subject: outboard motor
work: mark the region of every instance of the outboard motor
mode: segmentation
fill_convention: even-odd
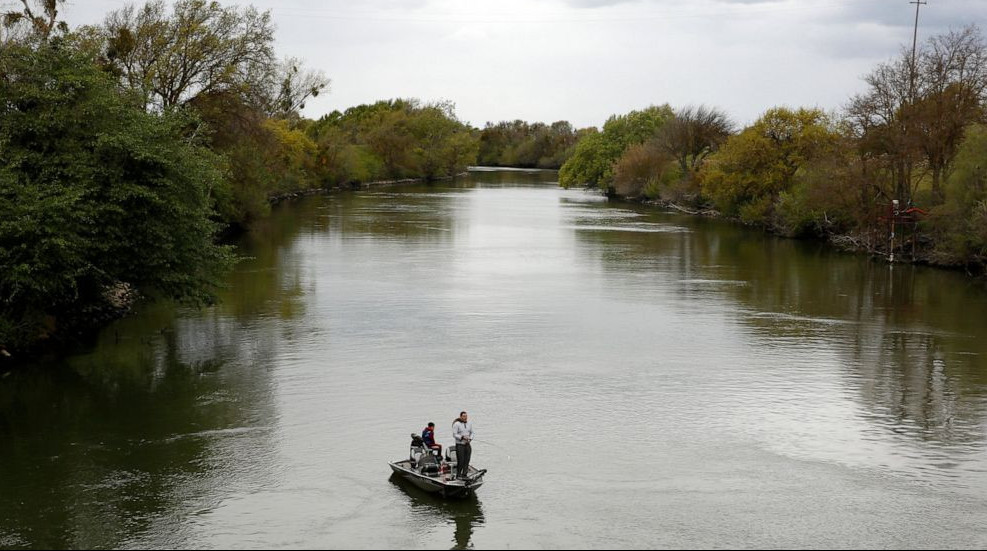
[[[438,459],[434,454],[428,453],[422,457],[419,462],[419,466],[422,474],[427,476],[431,476],[440,474],[440,464]]]

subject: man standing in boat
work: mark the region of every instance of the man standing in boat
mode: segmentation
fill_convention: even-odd
[[[469,464],[471,457],[471,442],[474,437],[472,425],[468,420],[467,412],[463,411],[453,424],[453,434],[455,442],[457,465],[457,478],[466,478],[469,472]]]

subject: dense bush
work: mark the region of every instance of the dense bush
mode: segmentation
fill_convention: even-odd
[[[931,225],[935,231],[937,251],[941,261],[951,264],[987,264],[987,126],[978,125],[969,129],[956,158],[954,171],[946,181],[946,202],[935,210]]]
[[[560,183],[564,188],[583,185],[598,188],[609,194],[615,193],[613,180],[615,165],[629,146],[643,143],[656,137],[662,128],[675,114],[667,104],[660,106],[652,106],[640,111],[633,111],[625,115],[611,116],[605,123],[601,132],[589,133],[579,140],[572,155],[561,168],[559,178]]]
[[[789,198],[805,192],[795,188],[797,178],[812,162],[830,155],[841,141],[825,115],[820,110],[775,108],[765,113],[760,119],[737,135],[730,137],[706,165],[701,176],[703,193],[724,213],[740,217],[746,223],[771,225],[776,203],[784,195]]]
[[[110,77],[91,63],[91,58],[63,38],[36,46],[7,44],[0,52],[0,301],[0,346],[23,347],[92,311],[112,304],[125,289],[197,303],[209,301],[232,257],[228,249],[214,244],[215,227],[211,221],[211,193],[222,181],[218,158],[184,134],[195,121],[179,111],[150,115],[130,96],[120,91]]]
[[[671,181],[678,178],[681,173],[673,157],[662,149],[658,143],[653,140],[645,143],[631,145],[618,160],[614,167],[614,191],[619,196],[635,198],[641,197],[658,198],[665,187],[669,185]]]
[[[452,105],[447,103],[423,104],[416,100],[402,100],[398,99],[357,106],[342,112],[334,112],[308,124],[305,130],[315,149],[313,177],[324,185],[329,185],[385,179],[416,178],[433,179],[454,176],[462,172],[476,160],[478,139],[471,129],[456,118]]]
[[[559,169],[572,154],[580,135],[568,121],[559,121],[549,125],[538,123],[530,124],[520,120],[510,122],[488,123],[481,133],[479,139],[478,164],[486,166]]]

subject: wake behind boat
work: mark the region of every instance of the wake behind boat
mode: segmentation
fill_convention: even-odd
[[[457,463],[455,449],[448,450],[444,460],[427,449],[421,437],[412,433],[409,459],[395,462],[389,464],[394,472],[407,480],[417,487],[427,492],[440,494],[444,497],[466,497],[474,493],[483,483],[483,479],[487,469],[479,470],[470,465],[467,477],[459,478],[455,475]]]

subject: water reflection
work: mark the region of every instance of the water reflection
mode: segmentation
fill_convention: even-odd
[[[693,316],[720,310],[748,335],[743,342],[752,343],[761,363],[752,367],[746,384],[735,373],[728,383],[733,394],[763,394],[761,406],[779,413],[774,421],[769,410],[750,413],[765,425],[765,436],[777,442],[787,432],[806,431],[808,421],[799,418],[818,404],[818,429],[811,437],[803,436],[787,450],[843,460],[856,448],[858,456],[849,461],[950,477],[957,467],[978,475],[987,439],[987,340],[977,337],[987,332],[987,305],[983,284],[961,274],[912,266],[894,266],[864,257],[837,253],[822,244],[780,239],[711,220],[698,220],[624,204],[620,209],[579,201],[567,209],[585,261],[604,270],[614,296],[678,303],[677,311]],[[854,419],[834,418],[847,410],[839,402],[849,396],[859,409]],[[782,388],[789,398],[806,400],[798,407],[776,402]],[[844,429],[858,420],[864,424],[854,437]],[[760,377],[765,389],[740,388]],[[605,225],[614,231],[586,231],[589,225]],[[652,224],[665,230],[635,231]],[[827,379],[830,372],[840,373],[838,381]]]
[[[475,529],[484,524],[484,517],[482,507],[478,498],[474,495],[464,499],[445,499],[423,491],[396,474],[392,474],[390,482],[402,491],[412,512],[412,521],[415,526],[429,526],[439,523],[454,526],[454,530],[451,549],[473,549],[472,537]]]
[[[453,229],[453,212],[460,207],[465,194],[455,190],[434,191],[431,186],[414,186],[397,190],[384,190],[358,194],[340,195],[324,198],[320,207],[320,227],[333,237],[351,239],[381,239],[410,240],[428,243],[441,243],[450,241]]]
[[[71,371],[22,374],[0,390],[0,439],[4,442],[0,473],[4,493],[0,502],[0,534],[8,546],[46,548],[115,548],[152,529],[160,517],[186,517],[215,497],[216,489],[233,487],[265,472],[264,450],[270,448],[270,382],[262,371],[231,374],[227,369],[232,359],[220,355],[209,361],[187,362],[180,360],[182,335],[179,331],[118,356],[90,355],[74,359]],[[182,541],[180,530],[167,536]]]
[[[242,249],[249,257],[236,272],[221,304],[203,312],[185,311],[168,304],[155,304],[103,331],[87,349],[53,365],[48,363],[10,375],[0,387],[0,548],[105,548],[127,546],[173,547],[194,545],[196,538],[186,520],[208,509],[228,494],[250,490],[268,481],[272,467],[276,413],[269,367],[277,363],[283,339],[292,335],[291,321],[304,314],[305,276],[297,270],[297,253],[286,245],[301,228],[275,216],[259,231],[243,236]]]

